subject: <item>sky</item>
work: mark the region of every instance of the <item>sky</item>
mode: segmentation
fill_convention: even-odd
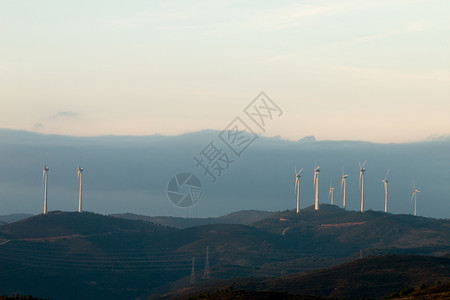
[[[450,2],[446,0],[390,0],[368,1],[343,0],[291,1],[252,1],[226,0],[182,1],[174,0],[156,1],[81,0],[73,1],[39,0],[0,0],[0,128],[20,129],[42,133],[81,136],[112,135],[174,135],[206,129],[223,130],[263,90],[283,111],[283,115],[272,123],[264,135],[294,140],[312,135],[321,140],[362,140],[382,143],[419,141],[449,134],[450,84]]]

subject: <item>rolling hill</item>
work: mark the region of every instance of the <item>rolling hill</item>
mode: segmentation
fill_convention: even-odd
[[[179,229],[156,224],[147,221],[126,219],[92,213],[63,212],[57,211],[35,216],[0,227],[0,288],[0,292],[25,294],[56,299],[96,299],[100,298],[119,299],[133,299],[182,289],[190,286],[191,271],[194,260],[196,281],[201,283],[206,262],[206,247],[209,251],[210,278],[214,280],[227,280],[246,277],[263,279],[297,275],[350,262],[362,256],[393,254],[407,254],[437,256],[450,253],[450,221],[369,211],[363,213],[345,210],[329,205],[321,205],[319,212],[309,207],[298,214],[293,211],[276,212],[248,225],[236,224],[212,224]],[[233,215],[242,220],[253,218],[255,212],[241,212]],[[56,288],[49,290],[45,287],[50,280]],[[258,281],[266,284],[270,281]]]
[[[363,213],[356,211],[349,211],[330,205],[322,204],[319,211],[315,211],[312,207],[302,210],[300,214],[290,211],[275,213],[268,217],[252,224],[253,227],[282,235],[287,239],[299,241],[298,248],[310,253],[335,256],[346,256],[363,250],[365,255],[374,254],[386,254],[397,253],[408,254],[441,255],[450,252],[450,220],[419,217],[408,215],[398,215],[370,210]],[[323,247],[324,243],[328,247]]]
[[[138,231],[153,232],[170,230],[160,226],[147,222],[135,222],[123,219],[116,219],[106,216],[98,214],[86,212],[79,213],[77,212],[70,212],[52,211],[45,215],[42,214],[34,216],[12,223],[3,226],[0,230],[0,235],[7,238],[15,239],[48,238],[57,236],[76,235],[90,236],[115,233],[133,233]]]
[[[167,234],[175,230],[147,222],[120,219],[92,213],[58,212],[51,212],[45,215],[38,215],[10,224],[0,226],[0,293],[30,295],[54,299],[97,299],[101,298],[118,299],[131,299],[145,293],[150,293],[154,288],[166,283],[167,279],[177,275],[179,270],[167,266],[168,256],[161,252],[159,242]],[[149,282],[153,282],[153,286],[148,287]],[[52,288],[48,288],[50,281]]]

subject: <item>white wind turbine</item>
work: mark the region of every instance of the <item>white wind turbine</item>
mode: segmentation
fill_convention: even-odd
[[[301,177],[300,173],[302,172],[303,168],[301,170],[297,172],[295,168],[295,172],[296,178],[295,185],[295,189],[297,196],[297,213],[299,213],[300,209],[299,202],[300,184],[300,177]]]
[[[43,177],[44,189],[44,214],[48,213],[47,212],[47,194],[48,172],[49,168],[46,165],[46,163],[44,163],[43,170],[42,179]]]
[[[331,205],[334,205],[334,199],[333,201],[334,195],[334,189],[335,191],[334,187],[332,187],[331,181],[330,183],[329,193],[329,197],[331,200]]]
[[[364,212],[364,184],[365,174],[366,169],[364,169],[364,167],[367,161],[365,161],[362,166],[359,162],[360,172],[360,176],[361,194],[361,212]]]
[[[411,202],[414,197],[415,202],[414,209],[414,216],[417,216],[417,193],[421,193],[420,192],[415,186],[415,182],[414,181],[413,189],[413,193],[411,198]]]
[[[315,210],[319,210],[319,178],[320,166],[316,166],[314,170],[314,177],[315,195]]]
[[[79,179],[79,203],[78,212],[81,212],[82,210],[82,173],[84,169],[80,167],[80,163],[78,166],[77,173],[77,179]]]
[[[384,180],[380,180],[384,183],[385,193],[385,210],[383,211],[387,212],[388,193],[388,185],[387,185],[389,181],[387,179],[390,169],[390,167],[387,172]]]
[[[341,190],[343,190],[343,207],[345,210],[346,204],[346,184],[348,176],[347,174],[344,174],[344,169],[342,169],[342,177],[341,186]]]

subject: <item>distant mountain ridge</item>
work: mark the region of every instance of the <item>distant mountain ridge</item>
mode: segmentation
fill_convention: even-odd
[[[125,219],[149,221],[153,223],[176,228],[182,229],[195,226],[218,224],[235,224],[248,225],[267,217],[271,214],[271,212],[252,210],[246,210],[235,212],[219,217],[199,218],[187,218],[164,216],[155,216],[155,217],[139,215],[129,213],[123,214],[112,214],[111,216]]]
[[[18,214],[1,215],[0,217],[0,221],[4,222],[5,223],[11,223],[25,219],[34,215],[31,214],[17,213]]]

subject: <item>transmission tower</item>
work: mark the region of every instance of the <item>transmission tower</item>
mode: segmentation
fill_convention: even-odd
[[[206,249],[206,260],[205,264],[204,277],[205,279],[209,279],[210,272],[209,267],[209,246],[207,246]]]
[[[195,259],[193,256],[192,261],[192,269],[190,281],[190,284],[194,284],[195,282]]]

